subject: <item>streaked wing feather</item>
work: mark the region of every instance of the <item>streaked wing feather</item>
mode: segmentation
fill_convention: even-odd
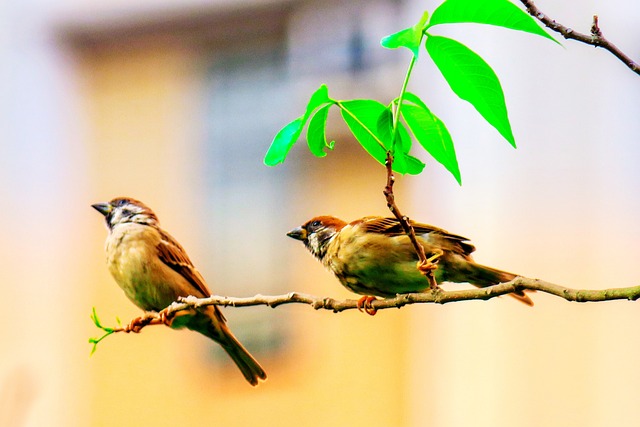
[[[172,236],[161,230],[161,241],[158,245],[158,250],[159,258],[169,267],[181,275],[199,291],[203,295],[193,295],[197,297],[210,297],[211,293],[201,275],[196,269],[183,248]]]
[[[413,227],[416,235],[427,235],[431,234],[432,237],[436,235],[443,238],[456,246],[461,253],[468,255],[475,251],[475,247],[472,244],[468,243],[468,239],[462,236],[450,233],[443,229],[426,224],[419,223],[411,221]],[[390,236],[398,236],[406,234],[401,224],[396,218],[382,217],[366,217],[351,224],[355,225],[359,221],[367,232],[383,234]]]

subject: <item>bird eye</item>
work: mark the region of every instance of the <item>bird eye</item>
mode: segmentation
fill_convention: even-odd
[[[312,222],[311,223],[309,227],[312,228],[319,228],[321,226],[321,222],[320,220],[316,220]]]

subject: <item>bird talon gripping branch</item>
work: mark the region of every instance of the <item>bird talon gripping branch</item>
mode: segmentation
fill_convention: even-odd
[[[370,304],[378,299],[374,296],[362,296],[357,302],[357,308],[360,312],[364,312],[369,315],[373,316],[377,313],[377,309],[376,309]]]
[[[175,317],[175,313],[168,313],[167,309],[164,309],[158,313],[160,320],[161,323],[169,327],[171,327],[173,320]]]
[[[437,268],[437,264],[433,263],[428,260],[426,261],[420,261],[416,264],[416,268],[424,275],[424,274],[428,274],[436,270]]]
[[[143,328],[149,324],[151,320],[151,318],[147,316],[142,316],[135,318],[124,328],[124,332],[128,333],[132,332],[135,333],[139,333],[141,330]]]
[[[444,253],[442,250],[437,250],[433,255],[424,261],[419,261],[417,264],[417,268],[420,272],[422,274],[428,278],[430,282],[432,288],[437,288],[437,283],[434,277],[433,273],[438,267],[438,262],[440,258]]]

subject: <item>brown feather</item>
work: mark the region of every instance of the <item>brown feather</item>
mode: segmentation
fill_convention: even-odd
[[[439,240],[443,239],[452,250],[465,255],[469,255],[476,250],[472,244],[468,243],[469,239],[465,237],[447,232],[446,230],[426,224],[409,221],[415,230],[416,235],[429,235],[429,239]],[[377,233],[387,235],[392,237],[405,235],[405,232],[399,220],[392,218],[378,217],[370,216],[353,222],[349,225],[355,225],[360,224],[368,232]]]
[[[158,228],[161,235],[161,240],[157,247],[160,260],[172,269],[177,272],[182,276],[199,291],[202,295],[193,295],[197,297],[210,297],[211,293],[201,275],[195,268],[188,256],[186,252],[182,247],[173,237],[163,230]]]

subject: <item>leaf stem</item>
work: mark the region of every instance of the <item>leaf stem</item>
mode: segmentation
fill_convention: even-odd
[[[419,260],[417,268],[426,277],[429,282],[431,289],[437,289],[438,286],[433,273],[436,266],[427,259],[424,248],[417,240],[414,229],[408,217],[401,213],[395,201],[395,197],[393,191],[393,185],[395,181],[392,168],[395,150],[395,146],[398,130],[398,124],[401,110],[408,84],[410,78],[417,59],[417,55],[413,54],[405,76],[399,97],[397,99],[396,107],[392,109],[393,114],[391,150],[387,151],[387,158],[385,164],[387,172],[387,183],[383,191],[387,201],[387,205],[390,210],[398,220],[406,234],[409,238],[418,256]],[[424,30],[421,34],[419,45],[421,45],[425,35]]]
[[[393,129],[392,136],[392,147],[391,152],[394,153],[396,140],[398,131],[398,123],[400,115],[400,111],[403,103],[405,94],[407,89],[409,80],[411,76],[414,66],[417,61],[417,55],[413,54],[407,70],[403,83],[399,97],[397,99],[397,104],[395,109],[392,109],[393,113],[393,121],[392,125]],[[424,39],[424,33],[422,33],[419,44],[422,44],[422,40]]]
[[[418,241],[413,227],[409,218],[401,213],[399,208],[395,202],[395,196],[393,192],[393,186],[395,182],[395,177],[392,169],[393,155],[388,150],[385,165],[387,172],[387,182],[383,192],[387,202],[387,206],[399,222],[405,233],[409,238],[419,259],[417,269],[426,277],[429,282],[431,289],[436,289],[438,286],[433,273],[435,269],[435,263],[430,262],[427,258],[423,245]]]

